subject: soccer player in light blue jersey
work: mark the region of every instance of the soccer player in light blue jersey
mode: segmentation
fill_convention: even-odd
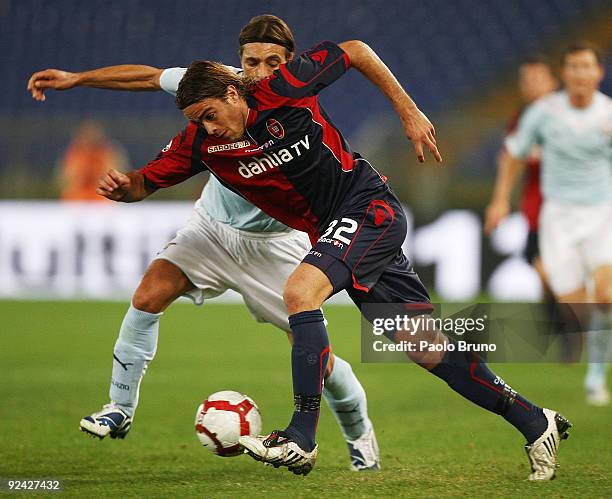
[[[511,192],[523,163],[534,144],[539,144],[542,152],[542,189],[544,202],[540,218],[540,249],[544,268],[557,299],[563,303],[597,303],[591,317],[591,330],[588,334],[589,365],[585,383],[587,402],[593,405],[608,405],[610,397],[606,381],[606,372],[611,355],[612,305],[612,99],[598,90],[604,75],[601,52],[589,42],[580,42],[569,47],[563,54],[561,73],[564,89],[539,99],[526,110],[515,133],[507,138],[505,144],[507,152],[500,168],[488,224],[493,228],[509,211]]]
[[[165,309],[181,295],[187,295],[199,304],[232,288],[242,295],[248,308],[257,320],[270,323],[287,332],[292,340],[282,293],[286,280],[311,247],[307,234],[290,229],[267,215],[246,200],[227,189],[211,176],[189,222],[157,256],[147,270],[133,296],[131,305],[124,319],[115,348],[110,392],[111,404],[80,421],[82,429],[99,437],[124,438],[129,429],[137,406],[141,379],[156,350],[159,319]],[[335,415],[349,448],[352,470],[378,470],[380,462],[378,447],[371,422],[368,416],[365,391],[346,361],[334,355],[325,372],[324,396]],[[174,95],[185,69],[175,68],[165,70],[139,65],[121,65],[79,73],[50,69],[34,73],[27,84],[35,100],[45,101],[45,89],[64,90],[79,86],[120,90],[165,90]],[[239,37],[241,62],[246,76],[261,79],[271,74],[282,63],[294,55],[294,37],[286,23],[275,16],[266,15],[253,18],[242,30]]]

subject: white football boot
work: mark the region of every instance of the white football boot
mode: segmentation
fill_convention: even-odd
[[[586,394],[586,400],[587,404],[598,407],[604,407],[610,404],[610,393],[605,386],[598,386],[600,387],[588,389],[587,387]]]
[[[351,462],[351,470],[356,471],[378,471],[380,468],[380,454],[376,438],[372,427],[369,431],[354,441],[347,440]]]
[[[549,409],[543,409],[544,414],[548,421],[547,429],[543,432],[541,436],[531,444],[524,447],[526,451],[531,465],[532,472],[529,476],[529,481],[542,481],[554,479],[557,466],[557,454],[560,441],[569,437],[567,432],[572,425],[568,420],[559,414]]]
[[[132,418],[114,404],[110,403],[103,406],[102,410],[85,417],[80,422],[80,430],[98,438],[102,439],[108,436],[114,439],[124,439],[131,428]]]
[[[282,431],[276,430],[269,435],[256,437],[250,436],[243,436],[239,438],[239,442],[245,449],[245,453],[257,460],[275,467],[285,466],[296,475],[307,475],[313,468],[315,464],[318,452],[318,446],[309,452],[303,450]]]

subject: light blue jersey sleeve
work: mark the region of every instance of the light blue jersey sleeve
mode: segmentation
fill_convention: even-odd
[[[164,69],[160,77],[160,85],[162,90],[175,96],[178,89],[178,86],[182,78],[186,72],[188,68],[176,67]]]
[[[178,86],[182,78],[186,72],[188,68],[178,67],[174,67],[172,68],[168,68],[163,71],[160,77],[160,85],[163,90],[175,96],[178,89]],[[241,69],[230,66],[225,66],[236,73],[240,73],[243,71]]]
[[[524,111],[514,132],[508,135],[505,141],[505,145],[509,153],[513,156],[520,159],[525,159],[530,153],[534,145],[541,142],[541,126],[545,117],[545,109],[541,102],[535,102]]]

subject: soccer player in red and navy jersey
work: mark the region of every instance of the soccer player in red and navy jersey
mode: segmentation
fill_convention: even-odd
[[[197,304],[232,288],[243,296],[249,310],[258,320],[274,324],[292,340],[283,293],[286,280],[311,247],[308,236],[302,232],[291,229],[265,214],[249,202],[225,188],[213,177],[206,185],[189,221],[157,255],[145,272],[123,320],[114,349],[112,374],[109,394],[111,402],[98,411],[81,419],[80,429],[101,438],[121,438],[127,435],[138,404],[143,374],[155,355],[161,313],[181,294],[188,296]],[[326,368],[323,395],[339,424],[348,447],[352,471],[378,470],[380,466],[379,451],[373,425],[368,415],[366,393],[349,364],[331,349]],[[64,90],[75,87],[92,87],[119,90],[142,91],[163,90],[176,97],[178,85],[187,68],[174,67],[163,70],[144,65],[118,65],[76,73],[53,69],[33,73],[27,86],[36,100],[45,101],[45,89]],[[295,39],[289,27],[282,19],[270,14],[254,16],[242,29],[238,38],[240,59],[244,75],[253,79],[264,79],[295,54]]]
[[[292,365],[295,411],[285,431],[275,431],[266,437],[242,437],[241,442],[253,458],[278,466],[285,466],[297,474],[308,474],[314,465],[317,454],[315,439],[324,369],[330,347],[320,306],[331,295],[345,288],[358,307],[368,303],[398,304],[419,315],[432,311],[428,294],[401,249],[406,231],[406,220],[399,202],[385,179],[365,159],[353,151],[318,102],[317,94],[353,66],[372,79],[392,102],[416,148],[418,159],[424,161],[424,146],[441,162],[432,126],[379,58],[363,42],[353,41],[337,45],[327,41],[280,66],[271,77],[250,86],[220,64],[203,61],[192,64],[181,81],[177,95],[177,103],[191,123],[160,156],[138,172],[126,175],[113,171],[101,180],[99,193],[115,200],[136,201],[162,187],[168,187],[207,169],[224,184],[288,226],[308,232],[314,247],[287,280],[284,297],[293,334]],[[450,387],[479,406],[501,415],[525,435],[532,469],[531,479],[544,480],[554,477],[557,445],[570,425],[560,414],[539,408],[510,388],[477,357],[454,349],[439,349],[437,353],[426,351],[409,352],[412,359],[448,383]],[[413,339],[446,345],[449,340],[438,331],[412,331]]]

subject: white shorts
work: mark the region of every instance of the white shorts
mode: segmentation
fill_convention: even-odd
[[[593,271],[603,265],[612,265],[612,204],[591,205],[565,204],[546,201],[540,214],[539,229],[539,245],[543,266],[552,289],[556,295],[568,294],[588,285]]]
[[[156,257],[169,261],[181,269],[197,289],[187,294],[198,305],[203,303],[204,299],[217,297],[230,288],[241,294],[248,308],[257,321],[270,323],[290,333],[287,310],[283,301],[283,291],[287,278],[311,248],[309,238],[305,233],[293,230],[287,232],[262,233],[237,230],[226,224],[218,222],[201,210],[195,209],[187,225],[178,232],[176,236]]]

